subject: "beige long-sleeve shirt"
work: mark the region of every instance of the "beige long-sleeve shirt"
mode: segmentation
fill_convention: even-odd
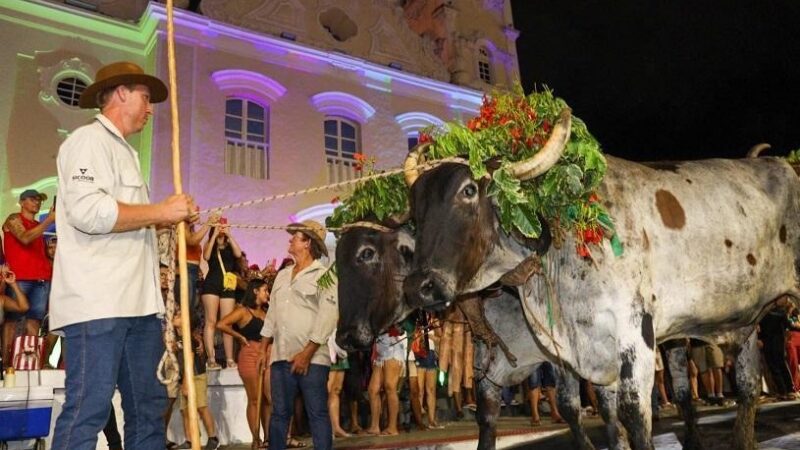
[[[50,328],[55,330],[71,324],[106,318],[143,316],[164,313],[164,306],[160,291],[156,233],[153,227],[118,233],[112,232],[118,216],[118,202],[129,204],[149,204],[149,191],[140,172],[138,153],[125,140],[119,130],[104,115],[98,114],[92,123],[76,130],[61,146],[57,159],[58,177],[58,195],[56,212],[59,241],[55,259],[50,302]]]
[[[336,284],[325,290],[318,287],[318,280],[326,272],[326,267],[316,259],[310,266],[302,270],[292,280],[292,267],[288,267],[277,274],[270,297],[270,306],[261,332],[262,336],[273,339],[270,362],[287,361],[302,350],[311,341],[320,346],[312,357],[311,363],[329,366],[331,362],[327,344],[327,340],[334,330],[338,319],[338,298]]]

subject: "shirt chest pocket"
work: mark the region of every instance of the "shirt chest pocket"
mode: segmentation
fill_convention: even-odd
[[[122,167],[120,171],[119,183],[120,187],[119,199],[123,201],[136,204],[141,203],[146,203],[144,181],[136,168],[128,167]]]
[[[308,280],[299,280],[294,283],[292,288],[304,302],[309,303],[312,305],[316,305],[318,302],[318,288],[315,282]]]

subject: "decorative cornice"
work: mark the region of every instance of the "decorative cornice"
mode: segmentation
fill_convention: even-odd
[[[375,113],[375,109],[365,101],[353,95],[342,92],[334,91],[318,93],[311,97],[311,103],[317,110],[325,114],[330,115],[343,116],[357,121],[362,124],[367,122]]]
[[[272,102],[276,101],[286,93],[287,89],[278,82],[273,79],[262,74],[246,70],[234,69],[227,69],[213,72],[211,78],[218,87],[224,91],[249,91],[267,99]]]
[[[414,111],[396,115],[395,119],[402,129],[406,134],[413,133],[430,126],[435,126],[440,127],[444,125],[444,121],[433,115],[423,112],[418,112]]]

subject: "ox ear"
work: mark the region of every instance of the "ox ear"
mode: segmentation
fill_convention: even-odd
[[[489,173],[490,176],[498,169],[501,167],[501,161],[500,157],[492,157],[485,162],[485,167]]]
[[[400,213],[395,214],[391,215],[384,220],[383,224],[388,227],[394,229],[398,228],[406,224],[411,218],[411,214],[410,209],[406,209],[406,210]]]

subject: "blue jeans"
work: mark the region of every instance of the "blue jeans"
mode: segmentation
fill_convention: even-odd
[[[199,272],[200,270],[199,265],[193,264],[187,264],[188,296],[190,310],[195,311],[198,305],[197,285],[199,278]],[[177,271],[177,266],[176,268],[176,276],[173,290],[176,302],[178,305],[180,301],[180,278]]]
[[[57,450],[92,450],[96,448],[97,435],[105,426],[110,413],[111,401],[115,388],[119,386],[124,414],[124,447],[128,449],[147,450],[163,450],[165,441],[163,414],[166,408],[166,389],[156,378],[156,369],[164,348],[161,333],[161,320],[154,315],[139,317],[101,319],[65,326],[66,399],[63,409],[57,420],[51,449]]]
[[[26,313],[8,313],[6,318],[10,321],[15,321],[24,317],[29,320],[33,320],[42,321],[47,313],[51,282],[50,280],[17,280],[18,286],[28,299],[30,307]],[[13,290],[9,289],[13,297],[14,295]]]
[[[282,450],[286,448],[286,438],[290,420],[293,414],[294,400],[298,390],[302,393],[312,435],[314,450],[328,450],[332,448],[332,429],[327,404],[327,383],[329,371],[329,366],[314,364],[309,365],[308,375],[303,376],[291,373],[291,364],[286,361],[276,361],[271,366],[271,389],[273,404],[273,410],[269,426],[269,450]]]

